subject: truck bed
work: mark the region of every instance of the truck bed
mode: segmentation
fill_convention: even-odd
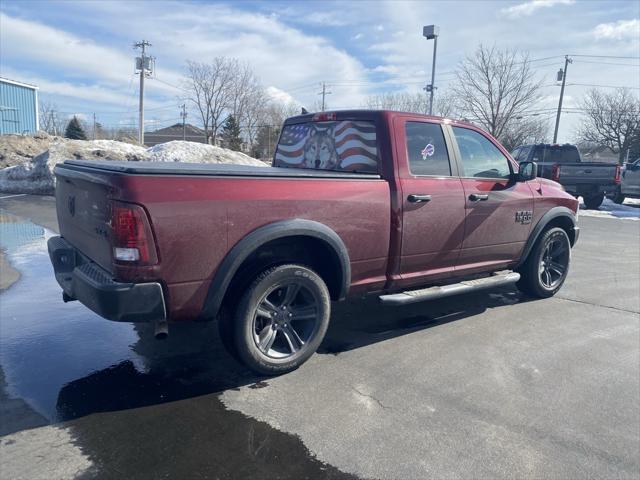
[[[168,162],[97,161],[66,160],[61,167],[76,170],[95,169],[114,173],[140,175],[179,175],[239,177],[278,177],[283,178],[292,177],[315,178],[351,178],[360,179],[380,178],[378,174],[298,168],[275,167],[267,166],[263,167],[243,165],[211,163],[207,164]]]

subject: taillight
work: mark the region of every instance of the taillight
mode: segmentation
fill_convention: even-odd
[[[622,171],[621,169],[621,165],[616,165],[616,169],[615,173],[614,182],[616,184],[620,184],[621,182],[621,175]]]
[[[146,213],[141,206],[126,203],[114,202],[112,208],[112,237],[113,257],[116,262],[140,265],[151,265],[157,263],[157,255],[153,237]]]
[[[552,168],[551,176],[551,180],[558,182],[559,182],[560,176],[560,165],[558,164],[554,164]]]

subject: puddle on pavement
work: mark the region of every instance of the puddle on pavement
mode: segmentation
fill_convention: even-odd
[[[99,317],[77,302],[64,304],[47,255],[46,240],[53,233],[28,221],[0,211],[0,246],[5,249],[10,262],[21,273],[21,280],[0,295],[0,366],[4,373],[9,396],[23,400],[50,422],[68,422],[77,443],[92,460],[100,477],[136,478],[143,472],[146,477],[182,477],[187,472],[196,472],[204,477],[229,478],[253,478],[258,471],[264,478],[354,478],[314,458],[298,438],[226,408],[218,398],[220,391],[247,385],[268,389],[268,383],[250,374],[225,353],[213,322],[173,325],[169,339],[161,342],[155,340],[148,325],[110,322]]]

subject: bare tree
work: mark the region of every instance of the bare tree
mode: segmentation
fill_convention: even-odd
[[[262,87],[257,87],[251,90],[246,97],[246,105],[242,112],[241,125],[248,144],[252,147],[255,143],[259,127],[264,118],[269,105],[269,98],[265,91]]]
[[[452,88],[456,98],[456,102],[461,115],[480,125],[495,137],[502,141],[507,133],[512,136],[519,125],[526,126],[526,122],[519,122],[518,118],[523,116],[536,105],[540,98],[541,81],[536,79],[527,54],[520,54],[511,50],[500,50],[495,47],[488,48],[481,45],[477,49],[474,56],[468,57],[463,61],[456,72],[457,80]]]
[[[292,102],[285,102],[272,100],[265,105],[259,118],[259,123],[256,127],[256,136],[251,150],[253,155],[266,161],[270,162],[273,156],[278,139],[285,119],[300,114],[300,106]]]
[[[62,135],[66,126],[66,120],[59,117],[57,105],[51,101],[45,100],[41,100],[38,105],[39,113],[39,124],[40,130],[43,130],[51,135]]]
[[[371,96],[367,99],[366,104],[367,108],[374,109],[394,110],[417,113],[427,114],[429,109],[429,100],[428,96],[420,92],[411,93],[407,92],[387,92],[380,94]],[[450,117],[455,115],[455,100],[451,92],[445,91],[434,97],[434,115],[446,117]]]
[[[516,118],[507,125],[501,137],[501,142],[506,149],[510,151],[521,145],[526,144],[546,143],[548,141],[549,127],[549,118],[525,117]]]
[[[580,105],[584,112],[584,116],[578,134],[580,140],[606,146],[619,156],[619,162],[623,164],[627,151],[634,152],[639,151],[640,135],[640,98],[631,93],[630,89],[620,88],[610,93],[606,93],[596,89],[589,90]]]
[[[215,142],[220,128],[226,116],[227,111],[232,107],[232,85],[237,74],[238,66],[237,60],[224,57],[216,57],[210,64],[187,61],[187,70],[186,89],[189,93],[189,99],[195,106],[200,115],[205,133],[207,143]]]

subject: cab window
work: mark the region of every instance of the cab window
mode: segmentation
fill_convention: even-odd
[[[463,170],[461,176],[468,177],[488,178],[505,179],[510,177],[511,173],[509,161],[495,145],[488,139],[476,131],[460,127],[453,127],[453,131],[459,148]]]
[[[407,157],[411,174],[421,176],[451,176],[450,162],[442,129],[440,125],[435,123],[415,122],[407,122],[405,125],[405,133],[407,152]]]

